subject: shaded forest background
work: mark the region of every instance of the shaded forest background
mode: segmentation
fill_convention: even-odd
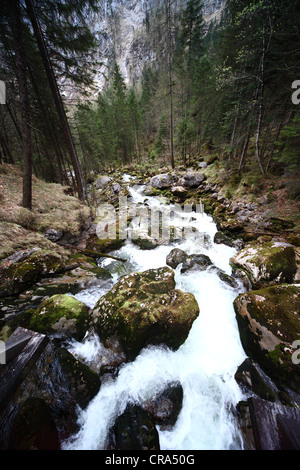
[[[173,168],[198,164],[203,158],[215,160],[233,186],[247,173],[251,174],[254,186],[260,177],[279,176],[288,173],[299,176],[300,158],[300,106],[292,102],[292,85],[300,76],[300,0],[271,1],[267,0],[228,0],[221,21],[204,28],[201,0],[188,0],[181,10],[173,0],[158,0],[155,8],[147,13],[145,23],[148,43],[155,52],[156,61],[145,65],[141,80],[128,89],[116,61],[108,71],[109,83],[106,89],[98,93],[97,100],[90,100],[87,91],[93,88],[97,39],[89,29],[87,18],[90,10],[97,11],[97,0],[78,0],[71,2],[44,0],[2,0],[0,7],[0,77],[7,85],[7,103],[0,106],[0,163],[20,164],[23,171],[23,206],[32,209],[31,173],[46,181],[72,185],[82,201],[86,201],[86,184],[93,174],[124,165],[136,166],[146,173],[164,165]],[[63,92],[66,82],[82,96],[71,109],[67,108]],[[290,198],[300,199],[299,183],[290,187]]]

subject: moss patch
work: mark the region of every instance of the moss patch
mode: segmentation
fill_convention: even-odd
[[[270,282],[275,282],[279,283],[286,282],[293,282],[297,269],[294,247],[285,243],[279,243],[270,241],[262,244],[255,242],[249,243],[247,247],[240,251],[238,254],[231,258],[230,263],[234,270],[239,269],[246,273],[254,289],[262,287],[263,283]]]
[[[128,355],[135,356],[144,345],[164,343],[176,350],[185,340],[192,324],[199,313],[199,308],[195,297],[191,294],[175,290],[174,271],[169,268],[161,268],[146,271],[142,273],[136,273],[125,276],[105,295],[98,301],[92,314],[93,323],[101,338],[107,338],[116,334],[120,337],[125,351]]]
[[[247,354],[259,363],[266,372],[272,378],[280,385],[292,388],[296,390],[300,385],[300,373],[299,366],[293,364],[292,359],[293,350],[292,343],[300,337],[300,285],[296,284],[283,284],[253,291],[242,294],[235,299],[234,306],[236,312],[242,343]]]
[[[58,294],[44,300],[32,316],[30,322],[30,328],[41,333],[50,334],[55,332],[66,333],[73,336],[78,340],[82,339],[86,331],[89,311],[87,306],[73,297],[65,294]]]

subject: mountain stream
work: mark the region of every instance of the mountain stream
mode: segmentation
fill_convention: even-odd
[[[79,410],[78,420],[80,427],[79,432],[63,444],[63,449],[81,449],[86,450],[105,449],[109,430],[118,415],[124,411],[128,403],[142,404],[164,390],[169,383],[180,382],[183,388],[183,399],[182,408],[175,425],[171,430],[163,430],[158,427],[161,450],[222,450],[242,448],[242,441],[232,411],[236,405],[244,396],[234,378],[237,368],[246,357],[241,344],[232,301],[243,289],[242,285],[233,288],[219,278],[215,269],[207,269],[203,271],[192,270],[182,274],[179,265],[175,270],[176,288],[193,293],[198,301],[200,313],[195,321],[185,342],[176,352],[162,346],[145,347],[133,362],[125,363],[121,366],[118,376],[112,380],[102,383],[100,390],[85,410]],[[232,271],[228,260],[235,253],[235,249],[213,241],[217,228],[211,216],[204,213],[188,213],[187,223],[191,223],[201,237],[202,243],[196,236],[177,242],[167,241],[150,250],[143,250],[128,238],[123,247],[113,254],[126,259],[126,264],[108,258],[101,262],[101,266],[109,270],[113,276],[112,283],[116,282],[120,276],[131,272],[166,266],[166,257],[174,247],[178,247],[190,254],[201,253],[208,255],[214,265],[230,275]],[[80,343],[74,342],[69,346],[70,351],[88,364],[94,358],[103,346],[99,337],[95,335],[89,335]],[[145,196],[143,186],[129,186],[131,201],[137,205],[163,211],[169,207],[165,198]],[[92,308],[100,297],[105,294],[105,289],[89,288],[75,296]],[[131,220],[131,230],[138,221],[137,217]]]

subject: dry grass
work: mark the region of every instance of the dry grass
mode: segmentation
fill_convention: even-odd
[[[299,174],[295,173],[287,176],[277,176],[271,175],[263,176],[252,170],[242,175],[240,179],[236,181],[232,178],[228,177],[224,164],[220,163],[217,165],[213,164],[206,168],[203,172],[207,177],[209,182],[220,186],[222,194],[227,198],[229,192],[233,203],[243,202],[244,203],[258,203],[259,207],[258,211],[265,214],[266,217],[276,217],[288,220],[294,222],[295,226],[295,231],[300,232],[300,202],[299,198],[293,198],[291,192],[292,187],[295,193],[299,192]],[[266,195],[271,195],[271,201],[265,204],[264,199]]]
[[[16,166],[5,164],[0,166],[0,259],[10,254],[19,249],[30,246],[38,246],[49,248],[54,246],[51,242],[44,237],[43,232],[50,228],[64,231],[65,233],[78,234],[82,226],[83,221],[87,218],[90,212],[88,207],[82,204],[76,197],[70,196],[64,193],[64,187],[58,184],[44,182],[33,176],[33,208],[31,212],[22,207],[22,171]]]

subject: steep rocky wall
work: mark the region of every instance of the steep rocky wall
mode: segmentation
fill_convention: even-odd
[[[95,94],[104,87],[107,81],[107,76],[108,68],[112,61],[116,60],[126,84],[130,85],[140,79],[144,65],[153,61],[156,57],[156,53],[150,45],[147,28],[147,22],[152,13],[163,0],[106,0],[97,14],[92,14],[87,20],[92,30],[96,35],[98,39],[98,59],[104,64],[99,67],[95,76]],[[209,23],[214,20],[218,20],[227,0],[204,0],[203,12],[205,22]],[[179,11],[185,4],[187,0],[176,0],[175,8]]]

